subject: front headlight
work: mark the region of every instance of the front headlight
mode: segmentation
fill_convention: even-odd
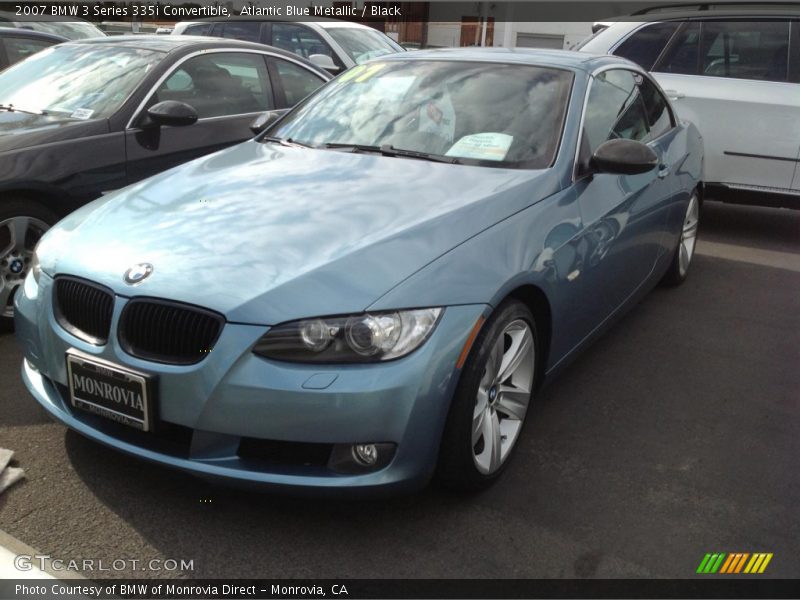
[[[256,354],[272,359],[297,362],[324,363],[346,363],[386,361],[407,355],[423,343],[433,330],[442,312],[441,308],[385,312],[364,313],[358,315],[315,318],[296,321],[274,327],[258,341],[253,350]]]

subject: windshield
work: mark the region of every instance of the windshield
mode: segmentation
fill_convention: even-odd
[[[331,82],[292,112],[271,132],[272,136],[311,146],[352,145],[400,149],[453,158],[457,162],[487,166],[544,168],[552,164],[557,150],[571,87],[572,73],[566,70],[522,65],[453,61],[393,60],[356,66]]]
[[[368,29],[340,27],[326,28],[326,32],[338,43],[356,64],[360,64],[370,59],[379,57],[387,54],[405,51],[402,47],[394,44],[391,39],[377,31]]]
[[[37,31],[59,35],[70,40],[75,40],[99,37],[105,37],[105,33],[90,23],[75,22],[38,21],[40,22],[28,22],[20,23],[22,27],[31,29]]]
[[[19,110],[66,114],[76,119],[107,118],[117,111],[145,76],[165,56],[161,52],[132,48],[101,45],[62,45],[47,49],[0,73],[0,105],[10,105]]]

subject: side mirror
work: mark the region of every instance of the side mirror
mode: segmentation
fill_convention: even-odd
[[[254,135],[258,135],[267,129],[271,125],[278,120],[278,119],[285,111],[278,112],[272,111],[270,112],[266,112],[260,115],[251,123],[250,128]]]
[[[311,54],[308,58],[311,62],[320,67],[334,74],[340,71],[340,67],[338,67],[330,56],[323,54]]]
[[[168,100],[160,102],[149,108],[147,112],[147,117],[142,125],[143,127],[152,126],[171,126],[176,127],[192,125],[198,120],[198,115],[195,109],[186,103]]]
[[[593,155],[591,161],[592,166],[601,172],[616,174],[633,175],[647,172],[658,166],[658,156],[650,147],[640,142],[627,139],[614,139],[606,142],[599,146]]]

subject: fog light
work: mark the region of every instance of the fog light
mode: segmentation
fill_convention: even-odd
[[[379,470],[387,466],[395,455],[396,445],[392,443],[375,443],[339,444],[334,445],[328,463],[328,468],[337,473],[346,474],[362,474]]]
[[[377,462],[378,454],[377,447],[373,444],[357,444],[353,446],[353,455],[357,461],[366,466],[372,466]]]

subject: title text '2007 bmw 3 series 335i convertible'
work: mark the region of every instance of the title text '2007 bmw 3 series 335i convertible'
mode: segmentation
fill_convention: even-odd
[[[686,277],[694,250],[702,188],[702,141],[693,125],[677,120],[667,98],[645,71],[623,59],[557,51],[440,50],[382,57],[349,70],[319,90],[253,140],[165,172],[87,205],[58,223],[39,242],[33,267],[16,299],[16,333],[24,349],[23,377],[30,392],[55,418],[89,438],[135,456],[206,477],[265,487],[360,493],[420,488],[435,474],[452,488],[479,489],[496,480],[508,465],[539,386],[659,281],[677,285]]]

